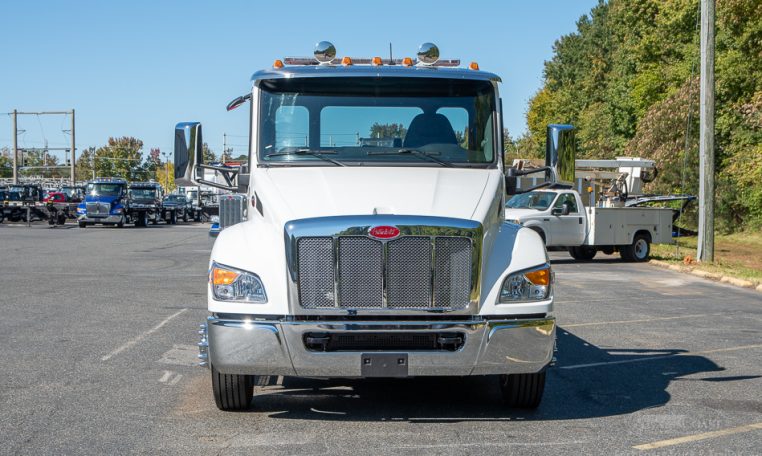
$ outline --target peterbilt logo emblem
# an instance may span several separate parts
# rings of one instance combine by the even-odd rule
[[[400,231],[397,227],[391,226],[377,226],[369,229],[369,236],[380,239],[394,239],[400,235]]]

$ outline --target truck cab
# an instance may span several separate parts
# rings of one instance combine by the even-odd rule
[[[128,215],[130,220],[134,222],[135,226],[144,227],[148,225],[149,221],[156,225],[162,219],[163,209],[163,190],[160,184],[153,182],[134,182],[129,184],[128,194],[129,206]]]
[[[542,237],[547,246],[563,246],[578,245],[584,243],[587,224],[587,220],[580,194],[570,189],[541,189],[515,195],[506,202],[506,218],[510,221],[534,230]]]
[[[554,346],[553,275],[542,240],[535,231],[504,221],[505,195],[499,77],[452,60],[438,60],[438,50],[431,44],[423,45],[417,59],[336,58],[334,46],[321,41],[313,58],[286,59],[252,75],[250,92],[230,103],[229,108],[249,102],[251,115],[250,174],[237,176],[238,189],[246,194],[248,220],[223,230],[215,241],[210,260],[207,293],[209,316],[201,328],[200,357],[212,373],[212,392],[220,410],[236,410],[250,407],[255,376],[349,377],[494,376],[509,406],[534,408],[539,404]],[[199,123],[180,123],[176,129],[175,165],[178,185],[192,185],[203,172]]]
[[[127,221],[127,212],[129,208],[127,191],[129,186],[126,181],[122,179],[100,178],[88,182],[85,188],[85,200],[79,204],[77,210],[79,227],[84,228],[93,224],[114,225],[121,228]]]

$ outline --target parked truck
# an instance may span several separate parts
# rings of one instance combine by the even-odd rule
[[[157,224],[161,221],[165,221],[169,224],[176,224],[178,219],[182,218],[187,222],[187,217],[184,205],[169,204],[165,204],[164,194],[161,185],[156,182],[134,182],[129,185],[128,200],[128,220],[132,221],[137,227],[144,227],[148,225],[149,221],[153,224]]]
[[[211,370],[213,399],[222,411],[249,408],[257,376],[351,377],[494,376],[508,406],[535,408],[540,402],[554,350],[556,325],[553,313],[553,274],[542,239],[535,231],[504,221],[506,190],[503,172],[502,122],[498,75],[479,70],[476,62],[463,69],[456,60],[440,60],[438,49],[429,43],[421,46],[417,59],[336,58],[333,44],[320,42],[313,57],[276,60],[272,68],[254,73],[250,92],[230,102],[229,109],[251,102],[250,174],[234,176],[228,189],[246,194],[248,219],[220,232],[209,259],[207,322],[201,326],[200,358]],[[209,165],[203,164],[201,125],[188,121],[175,127],[175,177],[179,185],[194,185]]]
[[[85,198],[79,205],[77,209],[78,219],[78,225],[81,229],[94,224],[112,225],[122,228],[128,221],[129,208],[128,195],[128,184],[126,180],[115,178],[99,178],[88,182],[85,188]]]
[[[599,250],[608,254],[618,251],[623,260],[640,262],[649,260],[651,243],[673,243],[672,230],[673,210],[668,208],[644,207],[610,207],[584,206],[580,193],[566,185],[554,188],[544,188],[513,196],[506,204],[505,216],[507,220],[537,231],[547,246],[567,249],[572,257],[578,260],[591,260]]]

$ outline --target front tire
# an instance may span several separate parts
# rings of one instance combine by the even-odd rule
[[[504,375],[500,375],[500,386],[504,402],[508,406],[514,408],[534,409],[538,407],[542,399],[546,377],[546,372],[542,371],[537,373]]]
[[[121,215],[119,222],[117,222],[116,226],[119,228],[123,228],[125,223],[125,216],[123,215]]]
[[[83,221],[79,221],[78,224],[79,228],[85,228],[87,227],[87,223]]]
[[[583,261],[589,261],[593,259],[597,253],[597,249],[587,246],[578,246],[576,247],[569,247],[569,252],[572,257],[576,260]]]
[[[174,225],[177,224],[177,212],[175,211],[171,211],[170,216],[170,224]]]
[[[248,409],[253,397],[253,390],[255,377],[253,375],[221,374],[212,364],[211,369],[213,395],[218,409],[225,411],[239,411]]]

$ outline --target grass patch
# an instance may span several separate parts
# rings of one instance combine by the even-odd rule
[[[652,245],[652,258],[672,263],[688,265],[693,268],[724,275],[750,280],[757,283],[762,283],[762,232],[746,232],[729,235],[715,235],[715,261],[711,263],[699,263],[695,262],[697,255],[697,237],[687,237],[679,238],[676,245]]]

